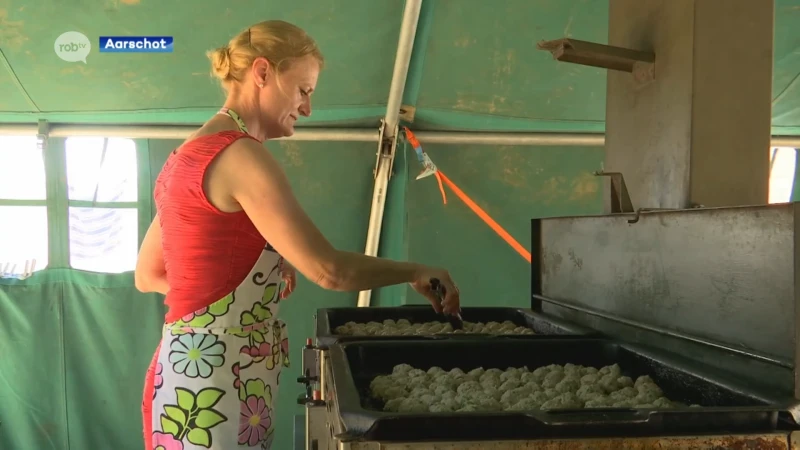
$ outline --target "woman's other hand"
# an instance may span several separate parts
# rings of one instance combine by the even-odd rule
[[[409,284],[419,293],[428,299],[438,314],[443,312],[454,315],[460,313],[460,298],[459,291],[449,274],[446,270],[442,269],[426,267],[421,270],[417,273],[416,280]],[[445,295],[440,304],[440,300],[436,292],[434,292],[431,286],[431,279],[438,279],[444,289]]]
[[[289,297],[294,290],[296,285],[296,270],[289,262],[283,261],[281,269],[281,277],[284,283],[284,286],[280,294],[280,299],[285,299]]]

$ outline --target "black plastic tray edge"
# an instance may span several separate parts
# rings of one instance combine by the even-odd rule
[[[491,335],[462,333],[458,334],[422,336],[346,336],[333,334],[327,319],[326,311],[357,309],[354,307],[341,307],[337,308],[320,308],[315,315],[315,331],[316,345],[325,348],[338,343],[372,341],[388,341],[467,339],[475,338],[486,339],[542,339],[546,338],[569,339],[581,338],[589,336],[604,336],[599,332],[587,327],[575,324],[554,316],[524,308],[505,308],[512,312],[518,313],[525,316],[537,318],[571,332],[570,334],[548,335]],[[402,305],[395,307],[380,307],[387,309],[430,309],[429,305]],[[503,307],[467,307],[461,309],[478,309],[482,308],[503,309]]]
[[[633,352],[678,369],[687,372],[704,379],[713,380],[713,383],[727,389],[748,393],[754,398],[778,408],[786,408],[785,412],[789,412],[800,405],[797,399],[787,396],[771,395],[767,387],[754,387],[750,384],[743,383],[729,373],[698,362],[692,361],[680,355],[637,344],[616,341],[610,338],[609,341],[616,342],[620,347],[625,348]],[[727,411],[746,411],[751,409],[726,407]],[[748,407],[757,409],[759,407]]]
[[[673,355],[620,342],[616,340],[599,336],[586,336],[586,340],[596,340],[607,341],[681,370],[687,371],[702,378],[712,380],[717,384],[750,393],[756,398],[772,405],[745,407],[720,407],[686,408],[666,410],[609,409],[595,409],[590,412],[583,410],[561,410],[549,412],[544,411],[488,413],[459,413],[459,415],[481,416],[524,417],[538,421],[543,425],[548,425],[553,422],[542,418],[555,417],[570,419],[574,423],[579,423],[581,417],[590,417],[599,413],[612,414],[617,416],[616,424],[647,423],[654,417],[669,415],[707,415],[734,412],[775,413],[773,423],[776,428],[780,413],[791,414],[791,409],[797,405],[797,399],[775,398],[750,387],[746,387],[729,377],[718,378],[719,374],[706,366],[699,368],[696,364],[690,369],[678,358]],[[442,417],[442,415],[433,413],[417,414],[387,413],[365,409],[361,406],[360,398],[344,350],[348,345],[371,344],[379,344],[374,340],[364,340],[357,342],[350,342],[332,345],[328,350],[331,363],[332,378],[331,383],[337,395],[338,407],[345,427],[351,420],[347,418],[350,414],[342,411],[347,409],[360,411],[355,419],[360,422],[366,417],[372,422],[369,428],[363,434],[369,435],[381,420],[406,417]],[[339,365],[334,361],[345,362]],[[352,434],[346,430],[344,434]]]

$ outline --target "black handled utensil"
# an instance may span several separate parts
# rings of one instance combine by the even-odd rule
[[[445,297],[446,291],[445,287],[441,284],[440,280],[436,278],[431,278],[430,283],[431,287],[438,299],[440,306],[442,306]],[[460,314],[457,313],[454,315],[443,312],[443,314],[448,322],[450,323],[454,330],[459,330],[463,329],[463,320]]]

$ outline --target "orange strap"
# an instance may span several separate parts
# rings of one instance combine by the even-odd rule
[[[446,184],[457,196],[496,233],[525,259],[530,263],[532,259],[530,253],[505,230],[495,221],[448,178],[438,169],[435,174],[437,178],[444,202],[446,205],[446,198],[444,189],[442,183]]]
[[[443,179],[442,181],[443,174],[441,174],[441,172],[437,170],[435,173],[435,176],[437,180],[440,192],[441,192],[444,204],[447,204],[446,194],[443,185]]]

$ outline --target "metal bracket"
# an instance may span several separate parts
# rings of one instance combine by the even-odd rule
[[[638,222],[642,212],[663,210],[660,208],[634,208],[622,173],[618,172],[606,172],[601,170],[594,173],[597,176],[606,176],[611,178],[611,214],[635,214],[634,218],[627,220],[630,225]]]
[[[387,125],[385,120],[381,119],[379,131],[378,148],[376,155],[376,164],[373,170],[373,178],[377,177],[378,169],[382,163],[389,164],[388,171],[388,178],[391,179],[393,171],[393,167],[399,133],[399,124],[395,126],[390,135],[392,137],[387,137]]]
[[[399,118],[404,121],[409,123],[413,123],[415,115],[416,110],[415,106],[411,105],[405,105],[404,103],[401,107],[399,114]]]
[[[594,176],[607,176],[611,178],[611,214],[635,214],[634,218],[628,220],[628,224],[633,224],[639,221],[642,212],[660,211],[675,210],[672,208],[634,208],[622,173],[618,172],[606,172],[601,170],[594,172]],[[689,208],[703,208],[704,206],[700,204],[693,203]]]
[[[645,84],[655,80],[655,53],[630,49],[566,38],[547,41],[542,41],[537,44],[538,49],[550,52],[556,60],[566,62],[631,73],[636,83]]]
[[[669,208],[638,208],[635,212],[635,216],[633,219],[629,219],[628,222],[630,224],[637,223],[639,220],[642,212],[668,211],[671,211],[675,209]]]
[[[319,370],[320,366],[319,359],[319,352],[320,348],[314,344],[312,339],[308,338],[301,349],[301,375],[296,381],[307,386],[307,387],[319,382],[320,375]]]
[[[46,148],[46,144],[49,137],[50,126],[47,120],[42,119],[38,121],[37,141],[37,145],[38,149],[42,151]]]
[[[373,178],[377,177],[378,169],[380,165],[383,146],[384,137],[386,124],[384,119],[381,119],[378,131],[379,132],[378,143],[378,149],[376,155],[376,162],[375,166],[373,170]]]
[[[594,173],[595,176],[606,176],[611,178],[611,213],[631,213],[635,212],[628,190],[626,186],[623,174],[619,172],[606,172],[601,170]]]

